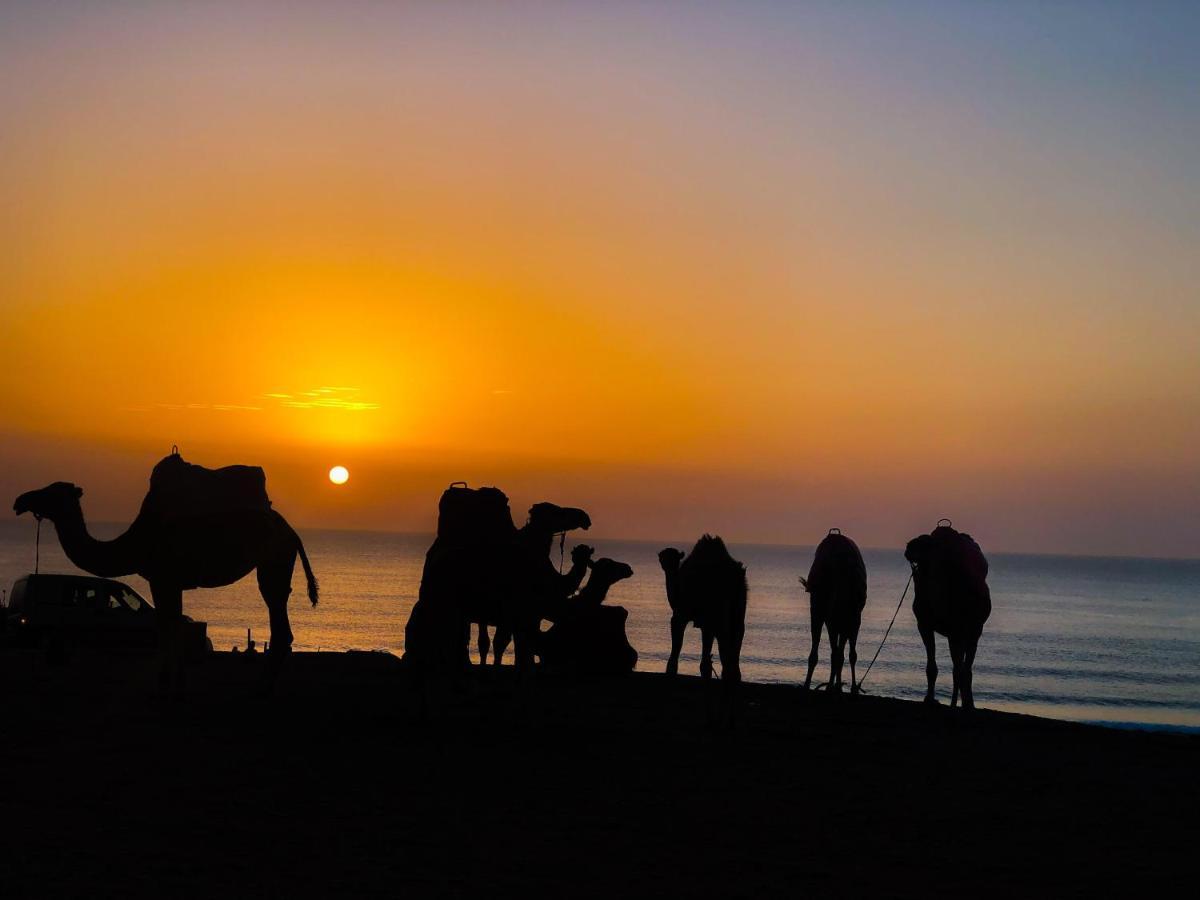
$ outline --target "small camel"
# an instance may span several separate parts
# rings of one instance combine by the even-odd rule
[[[689,621],[701,629],[702,641],[701,675],[706,682],[712,679],[712,646],[715,638],[722,666],[721,679],[725,694],[732,699],[741,681],[740,654],[744,634],[748,589],[745,566],[732,557],[720,537],[704,534],[687,556],[675,548],[667,548],[660,552],[659,559],[665,575],[668,600],[672,608],[671,627],[672,647],[666,670],[670,674],[676,674],[684,630]],[[732,704],[728,713],[733,714]]]
[[[852,694],[858,693],[859,687],[856,676],[856,644],[867,593],[865,564],[856,543],[834,527],[818,545],[808,577],[799,580],[810,597],[811,650],[807,661],[808,667],[803,689],[808,690],[817,664],[822,628],[827,629],[831,650],[829,690],[841,691],[842,672],[845,649],[848,642]]]
[[[936,704],[935,687],[938,671],[935,655],[935,633],[945,635],[948,639],[953,668],[952,708],[961,696],[964,709],[973,709],[973,664],[983,627],[991,612],[990,591],[987,584],[988,563],[979,546],[970,535],[955,530],[948,519],[941,519],[932,533],[910,540],[904,553],[913,570],[914,588],[913,611],[927,655],[927,691],[925,703]]]
[[[295,561],[298,555],[306,576],[308,596],[314,606],[318,603],[318,586],[300,537],[281,514],[271,509],[248,508],[158,521],[144,509],[124,533],[109,542],[95,539],[88,532],[81,506],[82,489],[68,482],[58,482],[23,494],[13,503],[16,514],[30,512],[53,523],[64,553],[76,567],[99,577],[141,576],[149,583],[157,613],[163,681],[182,682],[179,641],[183,592],[194,588],[227,586],[256,570],[260,592],[268,609],[271,629],[268,656],[275,674],[280,660],[290,651],[293,640],[287,609]]]
[[[624,607],[603,605],[609,591],[616,582],[632,577],[634,571],[629,565],[607,558],[602,558],[588,564],[590,572],[587,582],[579,592],[564,603],[553,618],[553,626],[541,635],[538,652],[546,669],[569,671],[576,674],[622,674],[634,670],[638,656],[626,637],[625,628],[628,612]]]

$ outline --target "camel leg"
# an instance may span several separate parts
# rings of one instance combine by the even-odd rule
[[[963,688],[963,673],[965,665],[965,647],[961,638],[949,637],[949,644],[952,661],[952,667],[953,687],[951,703],[953,709],[956,705]],[[967,701],[964,693],[963,700],[965,706]]]
[[[724,639],[717,640],[722,668],[722,693],[726,702],[727,723],[731,726],[740,718],[741,708],[741,686],[740,653],[744,635],[744,622],[732,622]]]
[[[823,624],[819,615],[814,609],[810,615],[811,647],[807,662],[808,667],[803,689],[808,690],[819,658],[819,649]]]
[[[270,635],[266,659],[267,665],[264,671],[265,688],[269,689],[278,676],[284,661],[291,654],[293,641],[287,606],[291,591],[291,583],[295,557],[291,556],[285,560],[281,560],[268,565],[260,565],[256,572],[259,589],[269,613]]]
[[[479,664],[481,667],[486,665],[490,647],[490,642],[487,623],[483,621],[477,622],[478,632],[478,644]]]
[[[675,676],[678,672],[678,663],[687,623],[683,617],[673,615],[670,621],[671,649],[666,668],[666,674]]]
[[[498,624],[495,631],[495,635],[492,643],[494,656],[493,663],[496,666],[500,666],[507,648],[512,640],[513,636],[512,630],[508,627],[502,624]]]
[[[514,639],[515,664],[519,683],[532,676],[536,666],[535,647],[536,636],[539,630],[538,623],[519,622],[513,628],[511,633]],[[498,665],[502,652],[500,643],[501,637],[501,626],[497,626],[496,645],[496,660]]]
[[[156,613],[156,619],[159,635],[159,670],[158,679],[160,689],[182,688],[181,638],[182,624],[182,589],[152,582],[151,591]]]
[[[701,677],[706,681],[710,680],[713,674],[712,659],[712,649],[714,637],[713,632],[708,629],[702,629],[702,656],[700,664]]]
[[[932,627],[918,623],[918,629],[927,654],[927,664],[926,668],[927,682],[927,692],[923,702],[932,704],[936,704],[935,688],[938,672],[936,660],[935,634]]]
[[[849,635],[849,653],[848,657],[851,671],[851,679],[852,683],[851,692],[853,694],[859,693],[860,689],[857,679],[856,672],[857,652],[856,654],[857,628]]]
[[[964,659],[961,678],[962,682],[961,689],[963,708],[973,710],[974,706],[973,697],[973,665],[977,649],[978,637],[968,642],[964,649]]]
[[[830,690],[841,690],[841,674],[843,659],[844,638],[826,625],[829,638],[831,659],[830,666],[830,675],[828,685]]]

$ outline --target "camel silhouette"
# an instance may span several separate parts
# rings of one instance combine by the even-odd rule
[[[287,608],[296,557],[300,558],[306,576],[308,595],[314,607],[318,600],[318,586],[299,536],[282,515],[268,507],[207,511],[195,516],[163,517],[155,513],[153,503],[145,502],[138,516],[123,534],[110,541],[97,540],[89,534],[81,506],[82,489],[66,481],[22,494],[13,505],[17,515],[28,512],[53,522],[63,551],[75,566],[98,577],[142,576],[150,585],[159,627],[162,682],[182,680],[179,640],[184,590],[230,585],[256,570],[260,593],[268,609],[271,629],[268,658],[272,661],[272,675],[293,643]]]
[[[489,643],[494,649],[493,666],[502,666],[503,657],[512,637],[512,632],[499,618],[501,611],[496,604],[488,604],[485,600],[475,605],[480,609],[491,615],[493,621],[477,620],[478,638],[478,649],[480,666],[486,666],[489,653]],[[542,618],[556,620],[557,607],[578,588],[589,568],[594,548],[580,543],[571,549],[572,566],[563,576],[550,600],[550,608],[543,611]],[[494,642],[489,640],[488,626],[496,626]]]
[[[469,667],[470,622],[496,623],[498,643],[514,637],[517,669],[523,674],[533,670],[537,637],[546,611],[577,589],[583,570],[560,574],[548,559],[555,534],[590,526],[590,519],[585,511],[541,502],[530,508],[528,520],[519,530],[514,526],[506,496],[496,488],[472,489],[455,484],[444,492],[440,506],[438,536],[427,553],[420,589],[405,630],[405,659],[412,663],[423,685],[428,686],[427,675],[459,675]]]
[[[955,530],[949,520],[943,518],[931,534],[918,536],[906,545],[905,556],[913,569],[914,589],[913,611],[927,655],[927,686],[926,703],[936,703],[935,687],[938,671],[935,655],[935,633],[947,636],[952,660],[953,684],[951,707],[955,706],[961,696],[964,709],[973,709],[973,664],[983,627],[991,612],[990,592],[986,580],[989,566],[979,546],[969,535]]]
[[[626,638],[624,627],[629,613],[624,607],[603,605],[609,590],[616,583],[634,575],[630,565],[607,558],[602,558],[588,564],[589,574],[587,582],[577,594],[566,601],[552,618],[553,626],[539,637],[538,652],[546,669],[577,674],[619,674],[632,671],[639,657]]]
[[[804,688],[808,690],[817,663],[822,627],[827,630],[831,652],[831,665],[828,685],[831,690],[841,690],[843,661],[848,642],[853,694],[859,691],[856,675],[856,643],[867,592],[865,565],[857,544],[835,528],[818,544],[808,577],[799,580],[810,597],[811,648]]]
[[[731,556],[721,538],[705,533],[687,556],[675,548],[667,548],[659,553],[659,561],[664,571],[668,601],[672,608],[671,629],[672,647],[667,666],[667,673],[677,673],[683,634],[688,621],[700,628],[702,637],[701,675],[706,682],[712,678],[712,646],[715,638],[722,667],[721,679],[724,693],[729,702],[728,715],[733,716],[736,690],[741,681],[740,654],[744,634],[748,589],[745,566]]]

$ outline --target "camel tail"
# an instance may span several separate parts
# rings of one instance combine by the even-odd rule
[[[307,584],[307,593],[313,607],[317,605],[319,597],[319,585],[312,569],[301,539],[294,529],[292,529],[296,543],[296,549],[304,570]]]

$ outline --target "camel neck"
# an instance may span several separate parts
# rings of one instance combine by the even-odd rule
[[[132,527],[111,541],[99,541],[89,534],[81,509],[54,521],[55,526],[63,551],[75,566],[91,574],[102,577],[117,577],[137,573],[136,543],[132,533]]]

